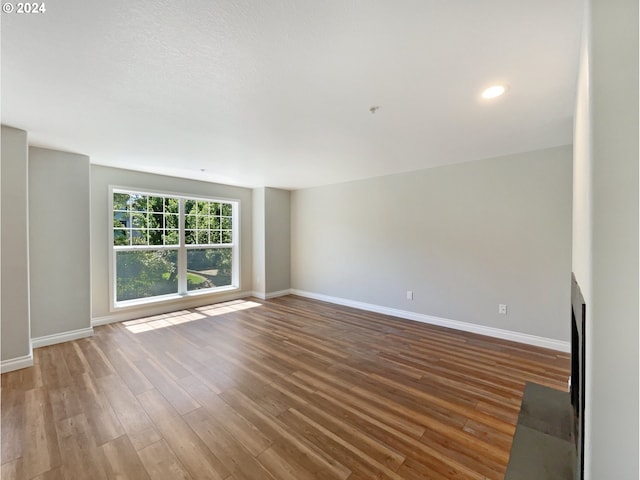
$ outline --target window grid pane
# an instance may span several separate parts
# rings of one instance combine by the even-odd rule
[[[116,252],[116,301],[123,301],[177,293],[177,250],[145,250],[143,251],[122,251]]]
[[[114,249],[115,263],[115,301],[119,302],[176,293],[180,284],[178,264],[179,252],[186,248],[186,280],[182,280],[188,291],[210,289],[232,285],[234,276],[233,217],[233,203],[184,198],[142,193],[114,191],[112,217],[113,246],[121,249]],[[183,205],[184,225],[179,224],[181,201]],[[181,229],[184,229],[184,244],[180,244]],[[153,247],[163,247],[159,251]]]
[[[187,252],[187,290],[189,291],[226,286],[231,285],[232,279],[233,252],[231,248],[215,247],[213,248],[201,248],[189,249]]]
[[[232,227],[233,223],[232,219],[233,209],[231,204],[212,201],[193,201],[187,200],[185,203],[185,217],[186,243],[190,245],[215,245],[226,244],[228,245],[233,243]]]

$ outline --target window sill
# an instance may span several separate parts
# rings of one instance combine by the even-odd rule
[[[189,292],[185,294],[174,294],[151,297],[133,300],[129,300],[118,302],[112,305],[111,311],[120,311],[142,307],[181,301],[184,300],[196,297],[213,295],[221,293],[225,293],[239,290],[239,287],[233,285],[214,289],[200,290]]]

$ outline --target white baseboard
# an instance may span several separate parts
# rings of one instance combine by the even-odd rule
[[[564,352],[570,352],[570,342],[563,341],[517,332],[474,324],[413,312],[330,296],[294,289],[290,289],[291,294],[368,311],[420,322],[493,337]]]
[[[92,327],[81,329],[71,331],[54,334],[40,337],[32,338],[32,347],[37,348],[56,344],[78,339],[93,336],[94,332]]]
[[[0,372],[2,374],[16,370],[33,366],[33,354],[28,355],[24,356],[6,360],[0,362]]]
[[[198,307],[217,303],[245,298],[253,295],[253,292],[241,291],[235,291],[226,294],[222,293],[214,297],[208,296],[196,296],[178,301],[174,302],[165,302],[157,304],[145,306],[134,310],[132,309],[120,312],[115,312],[109,315],[92,318],[91,325],[94,327],[102,325],[136,319],[160,314],[174,312],[178,310]]]
[[[253,291],[252,296],[263,300],[275,298],[288,295],[292,293],[290,289],[286,289],[284,290],[283,290],[272,292],[265,293]]]

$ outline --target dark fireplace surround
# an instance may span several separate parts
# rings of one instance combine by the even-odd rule
[[[585,377],[586,361],[585,348],[586,344],[585,329],[585,323],[586,307],[584,299],[574,274],[572,274],[571,299],[572,307],[571,336],[571,375],[570,398],[573,411],[573,435],[576,451],[576,480],[582,480],[584,476],[584,447]]]

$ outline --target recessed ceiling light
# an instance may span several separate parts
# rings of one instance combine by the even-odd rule
[[[484,90],[482,94],[482,97],[486,99],[490,99],[498,97],[504,94],[507,90],[507,86],[503,85],[494,85]]]

